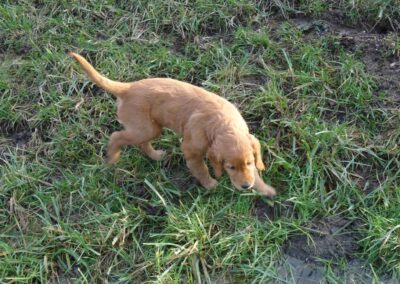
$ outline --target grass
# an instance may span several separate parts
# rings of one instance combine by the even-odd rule
[[[203,0],[184,2],[143,0],[132,3],[128,1],[2,1],[0,9],[0,281],[10,283],[55,282],[95,282],[130,283],[134,282],[185,283],[246,283],[295,282],[295,276],[284,276],[285,246],[295,234],[311,236],[313,223],[332,215],[362,224],[349,231],[359,235],[357,252],[351,256],[363,262],[372,282],[378,282],[380,277],[400,279],[400,228],[399,113],[391,95],[381,88],[379,78],[369,70],[357,51],[346,50],[335,33],[311,37],[289,19],[298,14],[319,18],[335,6],[342,13],[347,25],[392,30],[398,28],[400,10],[394,1],[339,1],[338,5],[325,0],[293,1]],[[155,144],[169,152],[165,161],[157,163],[146,158],[134,147],[126,148],[118,165],[110,167],[102,164],[109,135],[120,127],[115,120],[115,100],[90,83],[79,68],[66,54],[67,49],[81,52],[103,73],[112,78],[127,81],[156,76],[171,77],[193,83],[215,92],[236,104],[262,144],[267,167],[264,178],[278,189],[279,195],[273,202],[251,193],[237,193],[225,176],[216,190],[207,191],[197,185],[186,170],[179,146],[179,137],[167,130]],[[338,259],[327,259],[322,265],[325,282],[346,283],[344,274],[349,258],[341,255]],[[382,50],[382,57],[398,58],[398,38],[391,50]]]

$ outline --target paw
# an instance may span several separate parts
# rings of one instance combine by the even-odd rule
[[[265,170],[265,166],[263,162],[262,161],[258,161],[257,160],[256,165],[257,170],[261,171]]]
[[[154,160],[159,161],[163,159],[166,154],[166,151],[162,150],[156,150],[151,154],[150,158],[152,158]]]
[[[118,154],[120,153],[117,153],[113,155],[107,155],[106,161],[105,159],[106,164],[110,165],[115,164],[118,160],[120,155]]]
[[[273,197],[277,194],[275,189],[272,187],[266,184],[263,185],[255,189],[265,196],[269,197]]]
[[[203,186],[207,189],[211,189],[215,188],[218,184],[217,180],[216,180],[212,178],[210,180],[205,183],[202,183]]]

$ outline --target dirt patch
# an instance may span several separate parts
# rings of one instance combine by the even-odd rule
[[[175,160],[176,156],[172,155],[168,155],[163,161],[163,169],[165,170],[165,174],[168,179],[172,184],[177,189],[183,193],[186,192],[195,186],[199,185],[196,179],[192,175],[189,171],[183,158],[179,158],[179,160]]]
[[[151,204],[147,202],[145,203],[138,203],[138,207],[146,213],[146,216],[153,217],[161,217],[166,215],[166,212],[164,207],[151,205]]]
[[[242,76],[239,80],[239,84],[245,89],[243,90],[251,91],[260,89],[260,87],[265,85],[268,81],[268,79],[266,76],[260,75],[245,75],[247,76]]]
[[[76,89],[80,91],[78,92],[86,95],[87,94],[89,95],[88,98],[100,95],[105,92],[104,91],[104,90],[92,83],[77,83],[76,85]]]
[[[359,27],[370,32],[381,34],[387,33],[389,32],[398,30],[400,27],[399,25],[393,22],[394,26],[389,22],[384,20],[378,22],[370,20],[366,18],[363,19],[363,22],[354,23],[354,21],[352,21],[346,16],[344,11],[339,9],[330,9],[321,15],[321,19],[343,26],[352,27],[352,26]]]
[[[183,39],[179,37],[175,37],[174,41],[173,42],[173,46],[172,44],[171,50],[172,54],[176,55],[177,56],[182,56],[184,53],[185,46],[184,39]]]
[[[291,219],[296,217],[296,213],[295,211],[294,204],[289,201],[285,201],[281,203],[276,202],[272,203],[267,202],[261,198],[254,198],[252,206],[252,215],[256,217],[259,221],[272,220],[270,221],[276,220],[282,218],[289,218]]]
[[[2,42],[2,44],[0,44],[0,54],[5,54],[17,56],[21,56],[21,57],[27,54],[32,50],[32,46],[26,43],[21,44],[16,41],[21,40],[23,40],[22,39],[18,37],[11,40],[7,40],[6,36],[2,35],[0,35],[0,42]]]
[[[229,44],[233,42],[234,38],[232,34],[227,33],[225,34],[215,34],[207,36],[198,36],[198,35],[193,38],[193,42],[202,50],[206,50],[210,49],[212,45],[218,42],[220,43]]]
[[[364,263],[356,258],[356,254],[359,249],[358,241],[360,237],[358,231],[361,226],[361,221],[339,216],[331,216],[313,220],[310,226],[305,229],[309,235],[302,234],[290,236],[284,244],[282,248],[285,263],[277,269],[281,279],[294,279],[296,283],[319,283],[326,280],[325,275],[326,268],[324,262],[325,260],[329,262],[334,274],[341,278],[350,281],[371,282],[373,274],[362,264]],[[347,259],[347,264],[344,269],[335,264],[342,259]]]
[[[51,274],[50,279],[51,279],[51,283],[60,283],[62,284],[73,283],[77,280],[78,280],[81,275],[80,270],[82,270],[74,258],[71,262],[71,259],[66,260],[62,259],[57,259],[59,260],[52,261],[50,266],[51,270]],[[72,265],[65,269],[65,264],[60,264],[59,261],[66,263],[72,262]]]
[[[326,277],[326,268],[322,265],[316,265],[312,263],[307,263],[294,257],[286,257],[283,264],[278,269],[279,278],[283,281],[281,283],[313,284],[326,283],[330,283]],[[393,284],[398,283],[396,279],[392,279],[387,275],[375,275],[371,270],[367,264],[359,260],[350,260],[344,268],[330,267],[330,274],[333,274],[340,278],[343,283],[375,283],[378,276],[379,283],[387,283]]]
[[[329,263],[329,267],[336,276],[350,283],[372,283],[375,276],[366,263],[356,257],[359,249],[358,241],[361,237],[358,232],[362,224],[360,220],[354,220],[340,216],[331,216],[327,217],[314,219],[309,226],[305,228],[306,233],[290,236],[282,247],[283,261],[276,267],[279,278],[282,282],[273,282],[276,283],[285,283],[310,284],[325,283],[326,279],[326,263]],[[253,200],[252,214],[261,221],[272,220],[276,220],[282,218],[296,218],[296,212],[294,204],[289,201],[281,203],[276,202],[272,205],[260,198]],[[381,283],[396,283],[391,281],[388,275],[381,275],[380,278]],[[346,267],[340,267],[339,263],[341,259],[347,259]]]
[[[13,145],[21,146],[25,145],[31,140],[32,136],[32,132],[28,130],[24,130],[24,131],[14,133],[9,136],[9,138],[12,142]]]
[[[18,47],[14,48],[14,53],[19,56],[25,55],[31,51],[32,48],[33,47],[27,44],[24,44]]]
[[[389,50],[395,41],[395,36],[392,34],[383,35],[377,34],[363,34],[357,33],[341,36],[340,41],[343,47],[350,51],[354,51],[364,63],[367,71],[375,75],[377,79],[378,88],[375,92],[375,95],[379,95],[379,93],[383,92],[387,94],[387,100],[385,100],[385,107],[396,107],[400,106],[400,84],[398,80],[400,76],[400,59],[396,54],[388,55],[383,54]]]
[[[400,84],[398,79],[400,76],[400,56],[399,52],[395,50],[396,43],[399,39],[397,34],[378,29],[372,31],[368,31],[359,27],[351,27],[344,25],[340,15],[336,14],[329,14],[321,19],[313,19],[302,17],[298,17],[291,19],[293,24],[302,31],[306,40],[312,40],[323,35],[331,35],[338,39],[341,46],[347,51],[356,55],[365,65],[366,70],[376,77],[378,85],[374,95],[378,96],[382,92],[387,94],[386,99],[384,102],[384,107],[389,108],[398,108],[400,105]]]
[[[385,100],[385,106],[390,107],[392,106],[396,108],[400,105],[400,84],[398,78],[400,78],[400,57],[394,56],[386,57],[382,55],[382,50],[387,49],[386,45],[390,45],[390,41],[388,36],[383,37],[378,35],[368,36],[363,37],[359,36],[352,36],[350,39],[354,40],[362,61],[365,63],[366,69],[377,77],[378,88],[375,93],[377,96],[381,92],[387,93],[387,100]]]
[[[289,237],[283,247],[283,252],[287,255],[303,261],[310,262],[318,261],[321,259],[338,261],[342,258],[345,258],[349,260],[355,258],[355,253],[359,250],[358,241],[359,237],[357,231],[360,226],[360,221],[352,220],[338,216],[330,216],[330,217],[314,220],[309,228],[309,237],[303,234]]]
[[[145,212],[147,216],[158,217],[167,215],[164,207],[163,206],[155,205],[152,201],[151,190],[147,188],[145,184],[141,184],[134,187],[131,187],[125,190],[131,195],[127,197],[127,199],[131,204],[135,204],[136,205]]]
[[[383,181],[387,179],[378,169],[371,167],[359,167],[354,170],[351,174],[352,181],[361,189],[364,194],[369,194],[373,191],[380,187]]]
[[[19,131],[8,133],[0,133],[0,158],[5,158],[5,154],[7,147],[23,147],[25,146],[31,141],[32,137],[32,132],[29,130],[21,130],[23,131]]]

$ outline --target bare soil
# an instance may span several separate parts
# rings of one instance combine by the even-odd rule
[[[359,244],[361,237],[358,231],[363,225],[360,220],[352,219],[337,215],[313,219],[304,228],[307,234],[302,233],[290,235],[282,246],[283,263],[277,266],[280,279],[289,281],[295,279],[297,284],[320,283],[326,280],[326,262],[333,268],[333,273],[342,279],[346,279],[349,283],[373,283],[372,274],[365,262],[358,258]],[[254,200],[253,205],[252,212],[255,217],[261,221],[284,219],[293,219],[296,215],[296,211],[293,204],[288,201],[280,204],[276,203],[272,206],[260,198]],[[391,279],[386,275],[381,275],[380,278],[381,283],[396,283]],[[345,269],[340,267],[341,260],[346,260],[347,265]]]
[[[376,77],[378,85],[375,94],[386,93],[386,98],[384,107],[391,109],[400,107],[400,84],[398,78],[400,78],[400,54],[394,50],[395,43],[399,36],[397,33],[393,32],[388,29],[378,26],[371,30],[367,30],[364,26],[352,27],[345,25],[341,16],[337,13],[332,12],[325,15],[320,19],[316,19],[301,17],[296,17],[291,20],[305,35],[305,37],[311,40],[322,35],[332,35],[338,39],[342,47],[350,53],[353,53],[365,64],[366,70]]]
[[[319,219],[313,221],[308,229],[309,231],[309,237],[303,234],[291,236],[283,246],[283,250],[284,254],[306,262],[317,262],[321,259],[336,261],[338,261],[343,258],[350,260],[356,258],[356,254],[359,247],[358,244],[359,237],[357,231],[360,226],[360,221],[352,220],[338,216],[331,216]]]

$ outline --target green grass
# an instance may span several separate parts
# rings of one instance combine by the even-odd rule
[[[288,19],[298,13],[318,18],[334,6],[342,12],[348,25],[383,26],[396,29],[400,12],[396,1],[339,1],[338,5],[325,0],[293,1],[208,0],[188,1],[85,1],[36,1],[3,1],[0,10],[0,282],[20,283],[76,281],[80,282],[141,283],[145,281],[163,283],[213,283],[223,280],[227,283],[269,283],[280,279],[279,268],[284,260],[282,246],[295,234],[310,235],[310,226],[315,220],[336,215],[362,223],[353,232],[360,235],[357,258],[365,263],[369,274],[376,282],[381,272],[398,281],[400,275],[400,149],[399,106],[385,107],[393,99],[379,88],[379,79],[369,71],[356,52],[345,50],[336,34],[327,34],[310,38]],[[267,169],[263,177],[278,189],[279,194],[273,202],[253,194],[236,192],[224,176],[216,190],[208,191],[198,186],[185,168],[178,137],[168,130],[155,144],[169,151],[164,162],[152,162],[133,147],[127,147],[116,166],[105,166],[103,160],[109,135],[120,128],[115,118],[115,100],[90,83],[78,66],[66,54],[67,49],[81,52],[104,74],[114,79],[129,81],[149,77],[171,77],[196,84],[214,92],[237,104],[262,144]],[[334,269],[345,270],[347,261],[344,257],[341,261],[328,260],[324,265],[326,282],[343,283],[346,279]],[[260,202],[265,210],[273,205],[278,213],[288,206],[291,214],[278,214],[273,220],[253,213]],[[398,44],[382,52],[382,56],[398,56]],[[30,138],[19,143],[15,135],[24,131],[30,132]],[[275,26],[266,22],[273,17]]]

